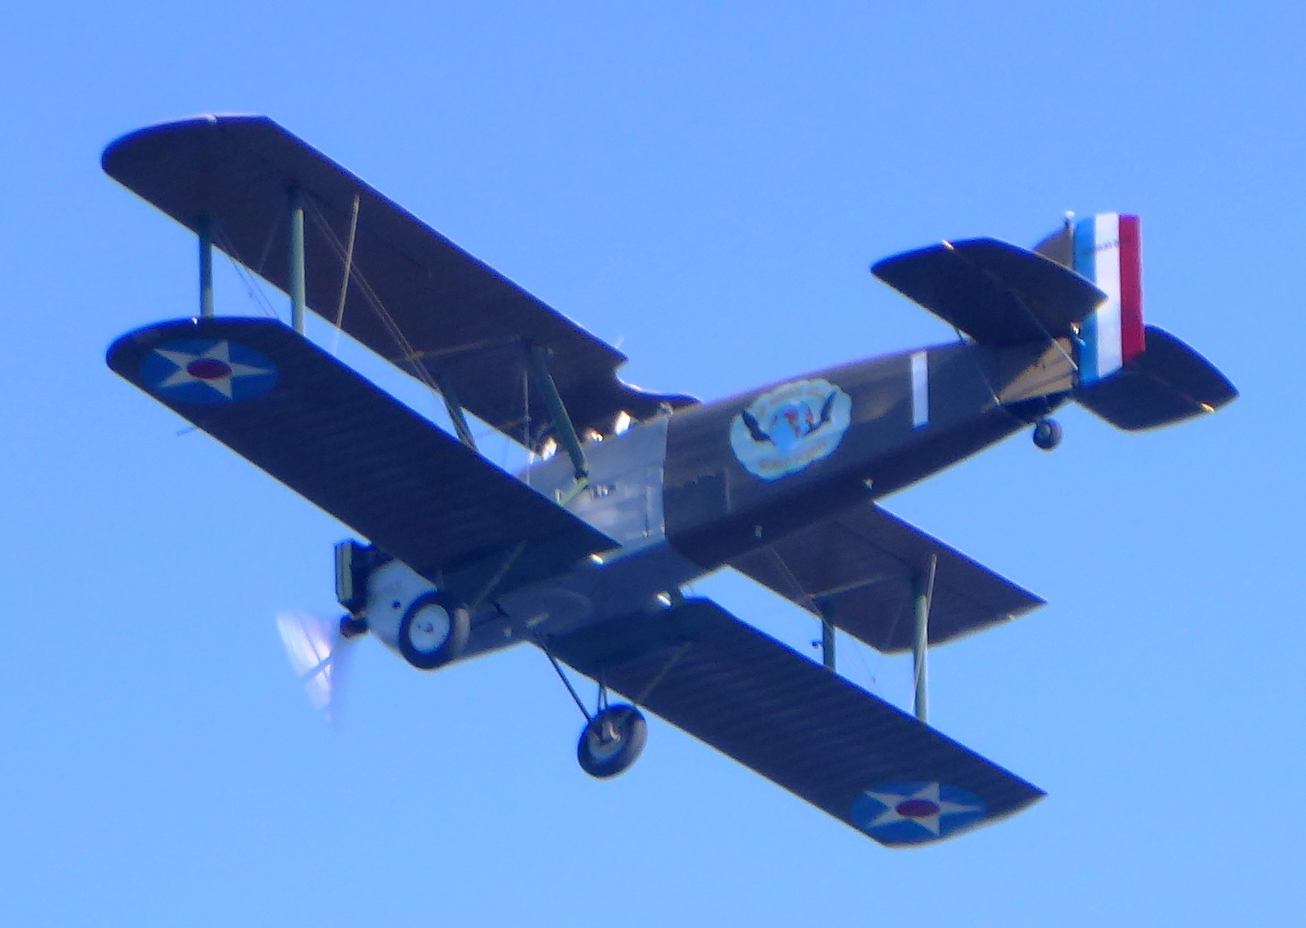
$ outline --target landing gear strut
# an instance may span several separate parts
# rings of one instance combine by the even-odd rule
[[[635,706],[627,704],[609,705],[607,687],[600,681],[596,712],[591,715],[574,687],[549,649],[546,637],[536,640],[587,721],[577,744],[577,758],[582,769],[593,777],[603,779],[614,777],[624,772],[638,759],[646,744],[648,732],[645,718]]]
[[[1041,450],[1050,451],[1058,446],[1062,437],[1062,428],[1056,421],[1050,418],[1043,418],[1036,423],[1032,433],[1033,443]]]

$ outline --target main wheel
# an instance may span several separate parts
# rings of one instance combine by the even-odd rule
[[[1034,444],[1042,450],[1049,451],[1057,447],[1062,437],[1062,428],[1054,419],[1041,419],[1035,425],[1032,436]]]
[[[449,662],[459,656],[467,642],[470,622],[467,608],[458,600],[446,593],[434,591],[422,595],[412,602],[401,619],[398,635],[399,651],[408,662],[419,669],[430,670]]]
[[[577,748],[578,760],[585,772],[596,778],[609,778],[620,774],[629,768],[639,757],[647,741],[647,724],[642,714],[632,705],[618,704],[604,709],[591,719],[581,734]]]

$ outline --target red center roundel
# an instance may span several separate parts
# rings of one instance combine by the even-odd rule
[[[188,374],[197,379],[206,381],[223,379],[231,375],[232,369],[228,364],[215,358],[200,358],[190,362],[186,368]]]
[[[906,818],[926,818],[939,813],[939,805],[929,800],[921,798],[912,798],[899,803],[896,807],[897,813]]]

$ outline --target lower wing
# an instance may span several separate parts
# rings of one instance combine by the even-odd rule
[[[657,614],[619,619],[550,641],[550,649],[569,664],[886,846],[932,843],[1015,813],[1043,798],[1041,790],[748,625],[709,600],[695,599]]]

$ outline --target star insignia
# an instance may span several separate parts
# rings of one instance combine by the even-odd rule
[[[916,844],[940,839],[976,824],[987,815],[982,801],[968,791],[937,782],[913,782],[892,784],[866,790],[857,799],[851,812],[854,824],[871,836],[887,844]]]
[[[271,389],[276,384],[277,374],[275,366],[255,350],[221,339],[213,342],[197,341],[172,342],[154,349],[143,364],[142,375],[153,390],[170,398],[187,402],[209,404],[249,398]]]

